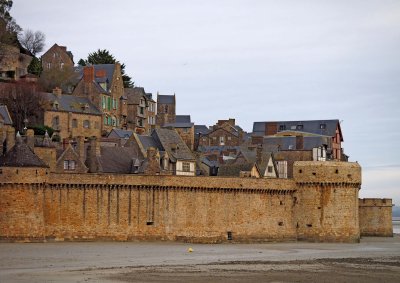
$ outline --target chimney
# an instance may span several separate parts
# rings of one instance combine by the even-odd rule
[[[83,74],[84,82],[86,83],[90,83],[94,81],[94,67],[92,66],[85,66],[83,70]]]
[[[80,160],[84,163],[85,163],[84,146],[84,138],[83,136],[80,136],[76,137],[76,151],[79,156]]]
[[[61,89],[57,87],[55,88],[54,88],[52,92],[54,92],[52,93],[58,97],[56,98],[60,98],[62,94],[62,89]]]
[[[100,156],[100,149],[98,145],[97,138],[94,136],[93,136],[89,138],[89,146],[87,150],[87,157],[86,164],[89,169],[90,174],[91,173],[94,173],[99,172],[99,163],[97,157]]]
[[[144,173],[148,175],[152,175],[159,174],[160,172],[160,166],[158,150],[154,147],[150,147],[148,148],[147,149],[147,158],[148,164],[146,168]]]
[[[258,164],[262,162],[262,152],[263,148],[260,146],[258,146],[256,150],[256,163],[258,163]]]
[[[34,145],[35,141],[34,134],[34,130],[32,129],[28,129],[26,133],[26,142],[29,147],[33,150],[34,150]]]
[[[299,135],[300,136],[296,136],[296,150],[303,150],[304,148],[304,140],[303,136]]]
[[[7,129],[6,136],[6,151],[8,152],[15,144],[15,129],[12,127],[11,127]]]

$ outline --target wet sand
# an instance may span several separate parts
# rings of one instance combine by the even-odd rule
[[[360,244],[296,243],[240,244],[217,244],[211,245],[157,242],[153,243],[128,242],[124,243],[108,242],[76,243],[12,244],[0,243],[0,282],[336,282],[400,282],[400,235],[390,238],[363,238]],[[194,252],[187,252],[190,247]]]

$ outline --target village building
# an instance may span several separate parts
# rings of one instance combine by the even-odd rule
[[[126,146],[131,146],[136,148],[141,152],[141,156],[147,157],[147,149],[150,147],[155,148],[158,150],[160,158],[160,173],[166,175],[173,175],[196,176],[196,158],[177,132],[176,130],[162,128],[153,130],[150,136],[140,135],[134,134],[128,142]]]
[[[150,134],[151,130],[155,128],[155,114],[155,102],[152,98],[152,94],[145,92],[144,88],[140,87],[135,87],[133,88],[125,88],[124,93],[127,100],[127,129],[132,130],[139,134]]]
[[[33,56],[30,52],[21,46],[18,41],[16,46],[12,45],[0,43],[0,82],[3,81],[18,80],[22,76],[28,74],[27,69],[29,65],[32,60]]]
[[[55,43],[52,47],[47,50],[41,57],[41,61],[43,70],[48,70],[57,69],[61,70],[67,68],[73,68],[74,65],[73,56],[72,52],[68,51],[66,46],[61,46]]]
[[[175,94],[173,95],[161,95],[157,93],[157,104],[156,125],[160,127],[161,127],[167,124],[175,123],[176,121],[176,99]]]
[[[320,120],[298,121],[285,121],[263,122],[254,122],[253,127],[252,144],[259,144],[263,143],[263,137],[316,137],[322,141],[322,137],[326,137],[327,153],[327,159],[338,161],[345,161],[348,157],[345,155],[341,145],[343,138],[339,120]],[[303,143],[301,138],[296,141],[300,144],[291,144],[292,149],[301,149]]]
[[[189,148],[189,149],[193,151],[194,149],[194,123],[191,122],[191,118],[190,115],[176,115],[175,122],[176,123],[167,123],[162,127],[168,128],[175,129]]]
[[[114,128],[127,129],[127,100],[124,94],[124,90],[121,72],[121,67],[119,63],[113,64],[102,64],[82,67],[76,70],[81,74],[81,78],[75,88],[72,94],[74,96],[87,98],[101,111],[102,115],[101,131],[103,136],[105,136]]]
[[[100,137],[102,133],[102,114],[89,98],[83,97],[61,94],[61,89],[56,89],[51,93],[44,93],[43,96],[46,100],[46,103],[44,107],[44,119],[43,124],[53,128],[62,141],[62,139],[70,138],[80,136],[89,137],[93,136]]]

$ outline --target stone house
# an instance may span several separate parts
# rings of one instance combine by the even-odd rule
[[[100,137],[102,133],[102,114],[94,104],[87,98],[61,94],[61,89],[55,89],[53,93],[45,93],[43,95],[47,101],[44,111],[44,124],[53,128],[61,139],[70,138],[80,136],[89,137],[93,136]]]
[[[124,93],[127,100],[127,128],[139,134],[150,134],[152,129],[155,127],[155,103],[150,93],[146,93],[142,87],[135,87],[133,88],[125,88]]]
[[[83,161],[83,157],[80,156],[69,143],[66,148],[58,158],[57,157],[55,172],[60,173],[87,173],[88,169],[85,165]],[[83,138],[82,140],[82,146],[83,144]]]
[[[336,120],[320,120],[298,121],[284,121],[262,122],[254,122],[252,140],[253,144],[259,144],[263,139],[260,137],[319,137],[317,138],[326,137],[327,139],[326,143],[327,145],[327,159],[338,161],[346,160],[347,158],[344,154],[341,144],[343,141],[343,137],[339,120],[335,119]],[[296,141],[300,144],[292,144],[292,148],[302,149],[302,140],[301,138]]]
[[[173,95],[161,95],[157,93],[157,108],[156,121],[156,125],[160,127],[164,126],[166,124],[175,123],[176,119],[176,99],[175,94]]]
[[[243,137],[243,131],[240,127],[235,124],[235,119],[229,119],[227,120],[218,120],[217,124],[211,127],[211,129],[208,133],[199,135],[198,138],[198,146],[238,146],[242,143]]]
[[[191,118],[190,115],[176,115],[175,123],[170,123],[164,124],[164,126],[162,127],[175,129],[189,148],[190,150],[194,150],[194,123],[191,122]]]
[[[55,43],[52,47],[45,52],[41,57],[42,66],[43,70],[60,69],[68,68],[72,68],[74,65],[73,56],[72,52],[68,51],[67,52],[67,47],[58,45]]]
[[[27,50],[22,47],[18,41],[18,46],[8,45],[0,42],[0,81],[18,80],[22,76],[27,75],[27,69],[33,57],[33,55]]]
[[[167,175],[173,175],[196,176],[196,158],[177,132],[176,130],[162,128],[153,130],[150,136],[140,135],[134,134],[131,139],[127,142],[126,146],[130,146],[134,147],[141,152],[141,156],[146,157],[148,148],[156,148],[159,153],[160,174]]]
[[[127,101],[125,96],[121,72],[121,67],[119,63],[113,64],[102,64],[82,67],[76,70],[82,75],[72,94],[74,96],[87,98],[102,112],[102,121],[101,125],[102,135],[105,136],[114,128],[127,129]]]

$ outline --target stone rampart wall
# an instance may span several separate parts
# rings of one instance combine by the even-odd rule
[[[392,213],[392,199],[382,199],[368,198],[366,199],[359,199],[360,226],[360,232],[361,236],[380,236],[389,237],[393,236]]]

